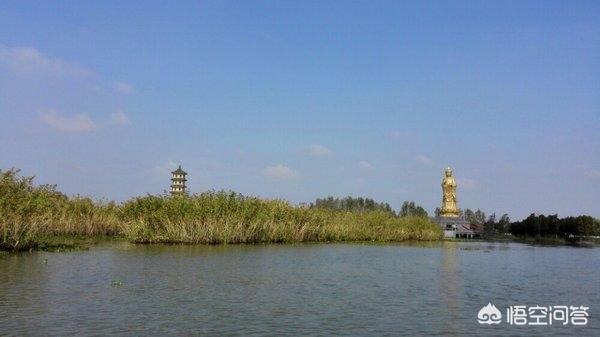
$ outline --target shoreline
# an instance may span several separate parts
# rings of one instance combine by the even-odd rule
[[[147,242],[138,242],[130,240],[126,237],[121,235],[113,236],[89,236],[51,235],[42,237],[36,245],[24,250],[10,251],[0,250],[0,258],[11,255],[36,252],[52,252],[61,253],[88,250],[103,243],[125,242],[133,245],[198,246],[217,246],[240,245],[282,245],[305,244],[370,244],[374,245],[383,244],[398,244],[411,243],[420,245],[424,245],[448,242],[461,243],[515,243],[527,245],[535,247],[556,247],[591,248],[600,247],[600,240],[593,240],[571,241],[554,238],[535,238],[531,237],[515,238],[486,238],[464,239],[446,238],[429,240],[326,240],[271,242],[264,241],[250,242],[212,243],[196,243],[177,241]]]
[[[372,242],[445,241],[441,227],[426,216],[426,212],[419,215],[405,212],[399,214],[379,204],[379,208],[355,210],[326,207],[295,205],[280,199],[265,199],[253,196],[246,196],[230,191],[208,191],[197,194],[179,196],[149,195],[133,198],[124,202],[100,201],[78,196],[70,197],[56,190],[55,185],[33,185],[33,177],[21,177],[18,170],[0,171],[0,196],[3,201],[0,205],[0,250],[9,252],[41,250],[50,251],[64,251],[86,249],[99,240],[125,240],[133,243],[150,244],[204,244],[208,245],[319,242],[329,243],[346,242]],[[600,242],[597,238],[591,242],[542,237],[520,237],[500,235],[484,235],[480,240],[518,242],[534,245],[594,246]],[[596,225],[594,218],[588,217],[584,219],[568,219],[577,231],[573,232],[582,237],[585,231],[579,230],[580,225]]]
[[[87,250],[99,244],[107,242],[125,242],[134,245],[164,245],[168,246],[172,245],[199,246],[217,246],[240,245],[282,245],[305,244],[328,244],[351,243],[374,244],[413,243],[439,243],[445,241],[441,239],[423,240],[408,239],[406,240],[316,240],[294,241],[267,241],[245,242],[198,243],[181,241],[171,241],[143,242],[131,240],[124,236],[84,236],[57,235],[53,236],[45,236],[39,239],[39,242],[27,249],[17,250],[0,250],[0,256],[32,252],[66,252]]]

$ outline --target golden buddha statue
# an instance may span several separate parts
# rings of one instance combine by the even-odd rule
[[[456,191],[457,184],[452,174],[452,170],[449,166],[445,171],[445,176],[442,182],[442,187],[443,195],[442,206],[440,216],[445,217],[458,217],[459,213],[457,204]]]

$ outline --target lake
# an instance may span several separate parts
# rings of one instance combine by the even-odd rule
[[[98,244],[89,250],[63,253],[37,252],[0,257],[0,334],[23,335],[256,335],[352,335],[356,336],[419,335],[479,336],[484,335],[579,335],[600,336],[600,248],[538,247],[515,243],[447,242],[419,244],[309,244],[201,246],[177,245],[137,245],[120,242]],[[589,318],[586,326],[557,323],[548,326],[510,325],[506,319],[506,308],[517,305],[536,306],[588,306]],[[501,324],[483,325],[477,322],[478,311],[490,301],[504,316]]]

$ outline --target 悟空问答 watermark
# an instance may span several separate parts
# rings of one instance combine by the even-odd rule
[[[519,305],[512,305],[505,309],[505,317],[504,321],[502,311],[490,302],[479,310],[477,317],[477,321],[481,324],[493,325],[505,322],[510,325],[522,326],[526,325],[535,326],[544,326],[560,324],[563,325],[571,325],[578,326],[587,325],[589,315],[587,306],[559,305],[543,306],[537,305],[533,306]]]

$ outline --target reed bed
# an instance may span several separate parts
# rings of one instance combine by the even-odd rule
[[[120,204],[97,201],[83,197],[69,197],[57,191],[55,186],[48,185],[34,186],[32,177],[21,177],[18,170],[0,171],[0,250],[15,251],[39,248],[47,237],[70,236],[91,237],[95,236],[124,237],[135,243],[178,243],[201,244],[309,242],[372,241],[439,240],[442,236],[441,229],[426,218],[412,217],[398,217],[388,212],[379,211],[361,212],[335,211],[326,209],[298,207],[282,200],[270,200],[244,196],[233,192],[211,191],[189,196],[176,197],[151,195],[135,198]]]
[[[253,197],[247,197],[231,192],[217,192],[211,191],[187,197],[162,197],[150,196],[138,198],[125,203],[122,207],[122,215],[125,222],[124,233],[132,242],[170,242],[215,244],[226,243],[312,242],[321,241],[394,241],[417,240],[436,240],[441,238],[440,228],[425,218],[409,217],[398,217],[384,211],[360,212],[334,211],[325,209],[296,207],[283,200],[266,200]]]

